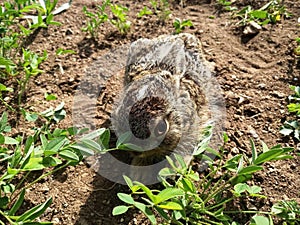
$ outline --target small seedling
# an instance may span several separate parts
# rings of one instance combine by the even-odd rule
[[[27,85],[31,77],[35,76],[43,72],[43,71],[39,69],[40,64],[47,59],[47,53],[45,50],[43,55],[41,56],[28,50],[23,49],[23,54],[22,61],[21,63],[23,68],[24,74],[18,81],[20,89],[18,95],[18,101],[19,107],[21,104],[21,100],[25,93]]]
[[[150,15],[154,13],[149,9],[147,8],[149,7],[145,6],[144,7],[137,15],[138,18],[140,18],[146,15]]]
[[[102,24],[108,21],[108,16],[105,12],[106,8],[110,5],[110,0],[106,0],[102,5],[103,6],[97,6],[97,11],[94,13],[90,11],[87,10],[86,6],[83,7],[83,11],[85,14],[89,19],[86,26],[81,29],[85,32],[87,32],[94,38],[96,38],[99,30]]]
[[[227,11],[233,11],[238,9],[236,7],[232,7],[233,1],[223,0],[217,0],[217,4],[223,8]]]
[[[171,12],[169,6],[168,0],[161,0],[157,1],[155,0],[151,0],[150,2],[153,8],[155,14],[158,18],[160,22],[164,24],[166,20],[170,18]]]
[[[289,99],[289,103],[287,106],[289,112],[295,114],[298,119],[300,116],[300,87],[298,86],[290,86],[290,88],[293,92],[294,90],[294,94],[289,96],[288,99]],[[300,141],[300,134],[299,136],[300,129],[300,125],[297,119],[295,120],[285,121],[283,125],[280,129],[280,133],[285,136],[289,136],[293,134],[293,137]]]
[[[114,17],[113,19],[110,19],[111,24],[112,24],[118,29],[121,34],[125,34],[129,32],[130,31],[131,23],[131,22],[127,20],[127,17],[126,12],[128,12],[128,8],[126,7],[115,4],[111,4],[110,7]]]
[[[189,27],[193,26],[193,22],[192,24],[191,20],[187,19],[189,20],[184,20],[182,21],[178,18],[176,18],[173,24],[173,25],[175,29],[175,33],[178,34],[182,32],[186,27]]]

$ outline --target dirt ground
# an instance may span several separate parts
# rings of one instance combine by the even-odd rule
[[[43,65],[44,73],[36,78],[30,83],[26,101],[27,108],[33,111],[40,112],[64,100],[68,118],[61,122],[60,127],[68,127],[73,125],[72,117],[73,99],[76,90],[87,69],[100,57],[114,48],[141,38],[153,38],[163,34],[171,34],[174,30],[172,25],[174,18],[189,19],[193,22],[193,27],[188,28],[184,31],[194,34],[201,40],[207,60],[215,64],[216,77],[222,89],[226,104],[226,128],[230,141],[226,147],[229,152],[229,157],[239,153],[251,154],[249,139],[253,138],[257,144],[262,140],[269,146],[280,144],[287,146],[299,147],[297,143],[292,140],[284,138],[279,134],[279,128],[288,117],[288,113],[286,108],[289,85],[300,85],[300,66],[293,53],[295,46],[295,38],[300,36],[300,31],[297,20],[300,15],[300,1],[290,0],[284,1],[288,11],[295,15],[289,19],[282,20],[275,25],[267,25],[256,35],[248,36],[242,35],[242,30],[235,25],[236,20],[230,20],[230,13],[221,11],[212,0],[186,0],[184,7],[180,6],[179,1],[171,1],[171,19],[167,21],[165,25],[159,24],[155,15],[149,15],[137,20],[136,14],[147,4],[143,1],[113,1],[129,7],[129,14],[128,18],[132,23],[132,28],[129,34],[121,36],[108,22],[100,29],[98,42],[92,41],[81,29],[86,23],[86,18],[81,10],[85,4],[91,11],[99,1],[74,0],[70,9],[64,13],[56,16],[55,20],[61,22],[62,26],[52,26],[47,30],[41,30],[31,44],[30,48],[39,52],[47,50],[49,58]],[[82,162],[79,166],[69,168],[46,179],[32,187],[26,194],[29,204],[37,204],[51,196],[54,202],[41,219],[49,219],[56,224],[67,225],[74,224],[78,225],[125,224],[150,224],[135,211],[122,216],[114,217],[111,214],[113,207],[121,203],[116,197],[117,193],[127,191],[126,186],[113,183],[100,176]],[[264,202],[263,207],[268,207],[280,199],[294,199],[300,203],[299,189],[300,185],[300,157],[293,160],[276,162],[268,164],[266,170],[255,177],[255,182],[263,187],[263,193],[270,197]],[[108,87],[105,101],[109,104],[102,108],[99,117],[99,125],[109,118],[110,101],[118,92],[117,88]],[[267,1],[255,0],[240,0],[237,5],[241,7],[249,4],[255,7],[261,6]],[[76,54],[56,57],[55,52],[59,48],[75,50]],[[45,92],[52,93],[58,95],[58,100],[49,102],[43,101]]]

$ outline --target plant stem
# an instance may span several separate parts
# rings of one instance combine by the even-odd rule
[[[0,215],[2,215],[10,224],[14,224],[14,223],[1,209],[0,211]],[[5,225],[5,223],[4,223],[1,221],[0,220],[1,225]]]
[[[272,213],[271,212],[257,211],[224,211],[224,213],[232,214],[239,213],[243,213],[248,214],[246,213],[253,214],[263,214],[272,215]]]
[[[67,163],[57,168],[50,171],[49,172],[42,175],[32,182],[26,185],[23,189],[27,189],[29,188],[36,183],[42,179],[62,169],[68,166],[69,166],[70,162],[67,162]],[[20,194],[21,190],[15,195],[18,196]],[[14,195],[13,200],[15,197]]]

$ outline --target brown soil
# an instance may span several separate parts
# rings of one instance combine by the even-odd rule
[[[249,36],[242,35],[242,30],[235,25],[236,21],[231,21],[229,12],[221,12],[215,4],[205,0],[195,1],[184,1],[186,6],[182,7],[175,1],[171,5],[172,15],[165,25],[159,24],[155,15],[146,16],[137,20],[136,15],[146,4],[142,1],[116,1],[129,8],[129,19],[132,23],[132,28],[130,33],[124,36],[120,35],[109,23],[100,28],[98,43],[89,38],[80,30],[86,23],[86,18],[81,10],[85,4],[89,9],[94,9],[96,2],[74,0],[71,8],[67,11],[54,18],[63,24],[57,27],[52,26],[39,32],[29,47],[39,53],[46,49],[50,57],[43,65],[44,73],[32,80],[26,98],[26,106],[32,111],[40,112],[64,100],[67,113],[67,118],[60,123],[61,127],[73,126],[72,117],[73,98],[76,89],[87,69],[100,57],[114,48],[141,38],[152,38],[164,34],[171,34],[173,30],[172,22],[174,18],[189,19],[193,22],[194,26],[185,30],[201,39],[206,57],[210,61],[215,64],[216,77],[223,91],[227,111],[226,130],[230,140],[227,147],[230,156],[240,153],[251,154],[249,139],[253,138],[257,144],[263,141],[269,146],[280,144],[297,148],[297,143],[292,140],[284,139],[279,133],[279,128],[288,116],[286,106],[289,93],[289,85],[300,85],[299,78],[299,63],[292,52],[295,47],[295,38],[300,36],[297,20],[300,10],[300,1],[286,0],[285,4],[287,8],[294,16],[289,19],[283,20],[275,25],[268,25],[255,35]],[[75,225],[112,224],[149,224],[146,219],[135,212],[117,217],[111,215],[113,207],[121,203],[116,197],[117,193],[127,191],[126,186],[116,185],[97,174],[83,163],[77,166],[69,168],[46,179],[32,187],[27,193],[28,204],[37,204],[49,197],[53,196],[53,203],[42,219],[49,219],[56,224]],[[264,206],[268,207],[273,203],[281,199],[294,199],[300,203],[299,189],[300,183],[300,157],[295,159],[268,164],[266,170],[255,177],[255,181],[263,187],[263,193],[270,197],[264,202]],[[100,124],[110,117],[108,113],[111,108],[111,104],[107,104],[98,115]],[[115,86],[106,88],[105,98],[108,103],[118,92]],[[55,51],[59,48],[76,50],[76,54],[65,56],[56,56]],[[244,0],[239,3],[240,7],[250,4],[256,7],[262,5],[267,1],[255,0]],[[45,92],[52,93],[58,95],[58,100],[51,102],[43,101]],[[25,126],[16,132],[23,132],[29,125]],[[214,19],[210,18],[214,14]]]

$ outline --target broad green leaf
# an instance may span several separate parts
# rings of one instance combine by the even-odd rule
[[[57,137],[46,144],[44,151],[54,152],[55,153],[59,151],[59,149],[67,143],[68,143],[68,141],[66,137]],[[51,154],[45,154],[46,156]]]
[[[25,193],[25,189],[22,189],[22,190],[19,195],[18,199],[14,204],[10,210],[9,209],[8,215],[12,216],[15,215],[15,214],[21,206],[24,200]]]
[[[19,144],[19,140],[18,142],[16,139],[9,137],[5,136],[5,139],[4,144],[11,145],[15,145]]]
[[[183,209],[182,205],[178,204],[180,203],[172,202],[167,202],[165,203],[157,205],[161,208],[171,210],[181,210]]]
[[[126,203],[131,204],[131,205],[135,203],[134,199],[131,197],[131,195],[123,193],[118,193],[117,195],[119,199]]]
[[[153,203],[156,202],[156,197],[148,187],[143,184],[139,182],[135,181],[134,184],[138,185],[145,193]]]
[[[117,144],[116,142],[116,146],[118,149],[120,145],[125,143],[129,141],[131,137],[131,133],[130,132],[126,132],[124,133],[118,137]]]
[[[120,144],[116,147],[120,150],[129,150],[133,151],[142,152],[144,151],[141,147],[131,143],[127,143],[123,144]]]
[[[55,157],[49,156],[43,158],[43,162],[42,162],[45,167],[54,167],[58,165],[62,164],[62,161],[59,159]]]
[[[235,185],[234,188],[235,193],[240,194],[241,194],[248,190],[249,188],[249,186],[245,183],[239,183]]]
[[[99,139],[101,144],[102,144],[105,149],[108,149],[109,147],[110,136],[110,132],[109,129],[107,129],[101,134]]]
[[[155,216],[151,210],[144,204],[143,203],[135,202],[134,206],[143,212],[148,218],[153,225],[156,225],[157,223]]]
[[[285,128],[281,128],[279,132],[281,134],[285,136],[289,136],[290,135],[293,133],[293,129]]]
[[[95,141],[91,139],[83,139],[83,141],[82,139],[80,143],[79,141],[79,145],[83,146],[81,145],[83,145],[88,148],[94,152],[96,152],[97,153],[102,151],[103,149],[101,145]]]
[[[254,164],[259,165],[269,161],[273,160],[277,157],[283,154],[284,154],[284,150],[282,149],[272,149],[274,150],[270,150],[266,152],[260,154],[254,162]]]
[[[195,193],[196,191],[196,190],[195,186],[191,180],[184,178],[181,180],[181,182],[183,185],[183,187],[186,192],[190,192]]]
[[[36,157],[38,158],[31,157],[28,161],[21,169],[25,171],[30,171],[41,170],[45,168],[45,166],[43,164],[43,158],[41,157]]]
[[[157,195],[156,194],[156,198],[154,202],[152,203],[157,204],[158,204],[165,201],[170,199],[173,198],[180,196],[183,196],[184,195],[184,191],[180,189],[176,188],[167,188],[163,190]]]
[[[112,215],[114,216],[122,214],[128,211],[129,207],[128,206],[120,205],[121,206],[117,206],[113,208]]]
[[[244,174],[252,174],[263,169],[263,168],[264,167],[255,165],[252,165],[245,167],[238,172],[239,175]]]
[[[79,150],[83,156],[90,156],[94,155],[94,151],[90,148],[86,146],[82,143],[76,143],[78,144],[74,144],[70,146],[71,148]]]
[[[267,18],[268,13],[266,12],[268,11],[257,10],[253,10],[251,13],[252,16],[258,19],[263,19]]]
[[[249,193],[250,194],[256,194],[260,192],[261,192],[262,188],[256,185],[252,185],[254,186],[249,186],[249,189],[247,190]]]
[[[123,176],[123,177],[128,187],[131,189],[131,188],[133,185],[132,181],[128,176],[124,175]]]
[[[49,198],[47,201],[32,208],[21,215],[16,221],[16,222],[27,221],[27,220],[32,221],[37,218],[44,213],[46,209],[50,206],[52,202],[52,198]]]
[[[251,218],[251,220],[250,225],[270,225],[270,222],[268,218],[264,216],[260,216],[256,215],[255,216]]]
[[[80,160],[77,154],[69,150],[64,150],[59,152],[59,156],[66,160],[76,162],[80,161]]]
[[[105,128],[102,128],[98,129],[86,135],[85,135],[79,139],[82,140],[88,139],[90,140],[94,139],[100,136],[104,133],[106,129]]]

